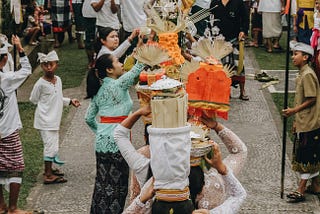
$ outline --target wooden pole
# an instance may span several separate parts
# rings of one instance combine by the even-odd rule
[[[289,71],[290,50],[290,39],[291,19],[291,1],[287,0],[287,4],[289,4],[289,8],[287,16],[287,39],[286,58],[286,62],[285,81],[284,100],[284,104],[283,107],[285,110],[288,106],[288,99]],[[283,198],[284,192],[284,186],[285,168],[286,146],[286,137],[287,131],[286,133],[287,127],[287,118],[283,116],[283,124],[282,143],[282,152],[281,171],[281,198]]]

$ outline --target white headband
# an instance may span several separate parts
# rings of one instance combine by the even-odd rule
[[[57,54],[56,51],[53,50],[47,54],[39,53],[38,52],[38,57],[37,61],[41,61],[39,62],[42,63],[52,61],[58,61],[59,59]]]
[[[8,39],[6,35],[2,34],[0,34],[0,54],[6,54],[10,51],[8,50],[10,46],[11,48],[12,46],[8,41]]]
[[[308,54],[312,56],[314,55],[314,49],[309,45],[301,42],[291,41],[290,43],[290,47],[292,51],[301,51]]]

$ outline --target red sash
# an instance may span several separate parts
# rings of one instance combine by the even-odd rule
[[[111,117],[107,116],[100,116],[100,123],[120,123],[128,117],[129,116],[113,116],[115,117],[109,116]]]

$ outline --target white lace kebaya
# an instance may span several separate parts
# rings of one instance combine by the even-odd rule
[[[216,169],[212,168],[204,174],[205,176],[205,184],[201,193],[197,196],[198,208],[201,209],[206,209],[210,210],[210,214],[221,213],[228,214],[237,213],[247,194],[241,184],[234,175],[238,174],[243,166],[247,156],[247,149],[244,143],[240,140],[238,136],[229,129],[225,127],[218,134],[218,135],[229,151],[229,155],[223,160],[228,169],[226,175],[219,174]],[[131,143],[129,138],[128,138],[130,130],[120,125],[115,130],[114,136],[119,149],[136,176],[140,187],[143,187],[141,192],[151,184],[150,180],[146,182],[146,177],[150,161],[150,160],[143,155],[137,152]],[[151,213],[152,204],[154,199],[150,199],[145,203],[141,203],[139,196],[138,196],[123,213],[126,214]],[[133,190],[134,195],[138,193],[137,191]]]

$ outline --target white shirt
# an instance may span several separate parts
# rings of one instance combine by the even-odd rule
[[[63,105],[67,106],[70,102],[70,98],[64,98],[62,92],[62,83],[60,77],[56,76],[56,83],[54,84],[49,82],[42,78],[37,81],[34,86],[30,96],[30,101],[35,104],[38,104],[35,112],[34,123],[34,128],[42,130],[59,130],[62,114],[63,109]]]
[[[195,5],[196,5],[202,8],[206,9],[210,8],[211,0],[196,0],[194,4]]]
[[[94,10],[91,5],[91,0],[84,0],[83,7],[82,6],[82,11],[83,17],[88,18],[96,18],[97,14]]]
[[[18,105],[16,95],[16,91],[22,84],[26,79],[32,72],[31,66],[27,57],[25,56],[20,58],[21,69],[15,72],[12,71],[0,72],[0,86],[4,92],[7,97],[4,107],[3,111],[3,115],[0,119],[0,137],[3,138],[8,136],[18,129],[22,129],[22,125],[19,113]]]
[[[119,58],[123,56],[123,55],[126,51],[131,45],[131,43],[127,40],[126,40],[119,46],[113,51],[112,51],[105,46],[102,46],[99,52],[98,53],[97,57],[98,59],[101,55],[106,54],[111,54],[116,57]]]
[[[114,29],[119,30],[120,28],[120,22],[118,18],[117,13],[112,13],[111,8],[111,4],[110,0],[105,0],[104,3],[104,4],[101,9],[97,12],[97,17],[96,24],[97,26],[106,27],[110,27]],[[101,0],[91,0],[91,4],[93,3],[97,3]],[[119,0],[115,0],[115,4],[119,4]]]
[[[144,0],[120,0],[121,10],[121,16],[124,30],[128,32],[132,32],[135,28],[138,28],[146,25],[147,16],[146,15],[143,8],[144,4]]]
[[[260,0],[258,8],[258,12],[281,12],[281,6],[282,8],[281,1],[279,0]]]

